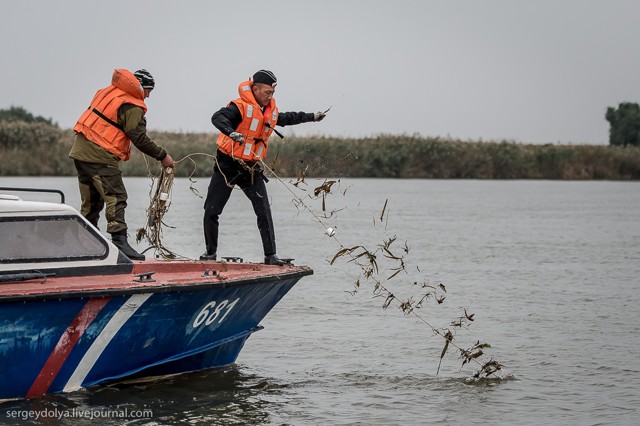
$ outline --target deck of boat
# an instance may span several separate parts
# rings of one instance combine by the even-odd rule
[[[251,263],[179,260],[175,261],[157,260],[135,261],[132,272],[125,274],[106,274],[63,277],[47,276],[35,276],[30,279],[4,282],[0,282],[0,302],[9,300],[47,298],[57,297],[62,298],[85,296],[90,297],[104,295],[129,294],[145,292],[160,292],[212,287],[221,287],[256,284],[262,282],[270,282],[314,274],[310,267],[289,265],[279,266]]]

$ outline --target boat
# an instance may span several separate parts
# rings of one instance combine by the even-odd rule
[[[52,393],[70,392],[100,384],[224,367],[234,364],[248,337],[263,328],[259,323],[302,277],[313,274],[309,267],[289,264],[278,266],[245,262],[240,258],[224,258],[219,261],[172,260],[154,259],[143,261],[132,261],[124,255],[74,208],[64,203],[64,194],[56,190],[43,190],[60,194],[61,202],[30,201],[11,193],[16,188],[0,188],[0,400],[30,398]]]

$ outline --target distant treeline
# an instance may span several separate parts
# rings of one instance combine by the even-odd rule
[[[640,146],[536,145],[504,141],[463,141],[444,138],[403,135],[380,135],[375,137],[357,139],[330,137],[287,137],[284,141],[272,136],[266,163],[281,177],[305,176],[310,177],[363,177],[477,179],[585,179],[640,180]],[[73,140],[73,131],[62,129],[49,121],[35,118],[30,121],[12,119],[0,121],[0,175],[9,176],[33,175],[38,176],[74,176],[76,172],[68,153]],[[188,133],[150,132],[150,136],[170,153],[176,161],[190,155],[176,166],[177,176],[209,176],[212,170],[216,133]],[[132,147],[132,159],[121,166],[126,176],[146,176],[148,173],[144,155]],[[157,162],[147,157],[153,171],[157,171]]]

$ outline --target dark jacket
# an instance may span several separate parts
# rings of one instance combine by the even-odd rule
[[[227,136],[235,130],[242,121],[242,116],[237,106],[232,102],[227,106],[222,108],[213,114],[211,121],[216,128]],[[296,112],[280,112],[278,118],[277,125],[280,126],[295,125],[314,121],[314,113]]]
[[[242,121],[242,116],[237,106],[232,102],[227,106],[222,108],[213,114],[211,120],[213,125],[221,132],[228,135],[234,131]],[[219,150],[217,150],[217,154],[218,164],[222,172],[230,176],[235,179],[236,176],[242,176],[249,173],[241,164]],[[280,112],[278,118],[277,125],[280,126],[294,125],[314,121],[314,113],[296,112]],[[247,162],[253,169],[263,177],[262,170],[259,164]]]

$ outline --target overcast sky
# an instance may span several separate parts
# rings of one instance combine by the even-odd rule
[[[72,127],[97,90],[108,85],[114,68],[148,69],[156,79],[156,88],[148,102],[148,127],[153,130],[212,132],[211,114],[237,96],[237,85],[261,68],[272,70],[278,78],[276,97],[280,111],[315,111],[333,107],[325,121],[284,128],[284,134],[363,137],[382,133],[448,137],[466,140],[511,140],[527,143],[607,144],[609,126],[604,117],[606,108],[625,101],[640,102],[640,24],[640,1],[632,0],[438,0],[370,0],[174,1],[0,0],[2,55],[0,71],[0,107],[22,106],[33,113],[52,119],[65,128]]]

